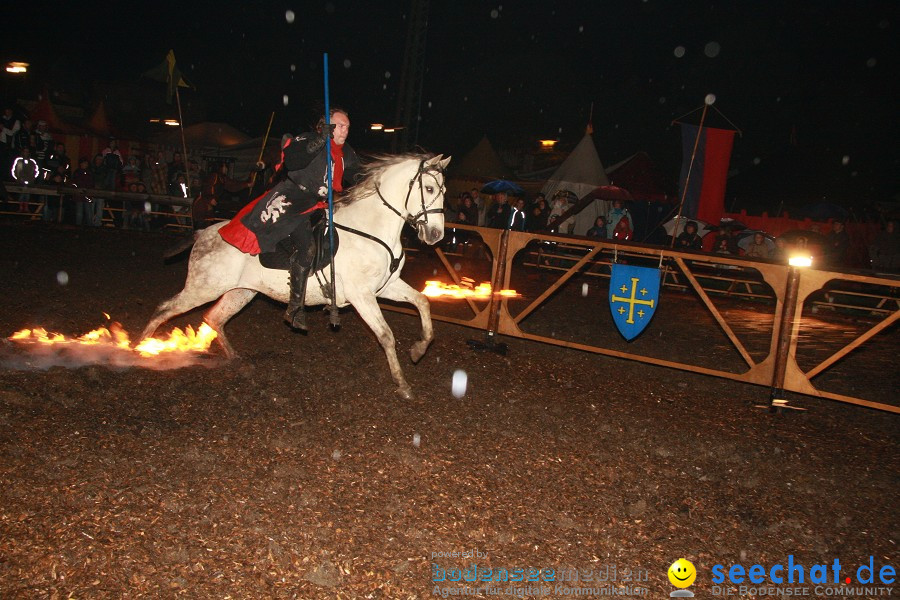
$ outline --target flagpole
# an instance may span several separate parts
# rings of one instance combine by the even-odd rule
[[[324,93],[325,107],[324,111],[326,140],[326,174],[329,217],[329,242],[331,259],[330,264],[331,286],[331,304],[329,308],[329,321],[332,328],[337,329],[340,325],[340,321],[337,304],[334,257],[334,217],[333,194],[332,167],[330,123],[329,84],[328,53],[324,53],[323,61],[324,67]]]
[[[680,220],[689,185],[691,174],[700,140],[702,134],[702,130],[708,110],[709,105],[705,100],[701,116],[698,131],[694,144],[684,185],[675,222],[675,226],[670,244],[670,248],[674,247],[678,224]]]
[[[186,185],[187,197],[191,199],[190,180],[189,163],[186,146],[183,121],[178,82],[175,82],[175,93],[178,111],[183,153],[183,159],[186,171],[185,175]]]
[[[259,156],[257,162],[257,164],[261,162],[264,155],[265,149],[270,132],[274,117],[274,111],[272,111],[266,132],[263,141]],[[250,182],[250,187],[251,193],[258,171],[254,171],[251,175]]]

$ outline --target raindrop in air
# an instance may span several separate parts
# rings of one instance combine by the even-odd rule
[[[64,286],[68,284],[69,278],[67,272],[63,271],[59,271],[56,275],[56,277],[58,284]]]
[[[148,214],[152,212],[152,206],[150,202],[145,202],[144,205],[144,212]]]
[[[295,64],[291,64],[290,67],[291,72],[295,72],[296,70],[296,66]]]
[[[331,456],[333,460],[338,460],[342,457],[342,453],[340,450],[336,449],[332,452]]]
[[[432,103],[430,100],[427,105],[429,107],[427,108],[432,108]]]
[[[704,53],[707,57],[712,58],[716,57],[720,52],[721,48],[719,43],[715,42],[710,42],[705,45],[704,49]]]
[[[466,95],[464,98],[464,102],[468,101],[468,97]]]
[[[433,275],[436,276],[438,272],[436,267],[435,269],[434,267],[433,271]]]
[[[415,447],[420,447],[421,442],[421,438],[419,433],[415,433],[412,438],[412,442]]]
[[[283,105],[286,106],[289,104],[289,98],[287,94],[286,94],[284,95],[283,96]]]
[[[285,17],[286,21],[290,24],[294,22],[295,18],[295,14],[293,10],[287,10],[285,13]]]
[[[676,58],[680,58],[684,56],[686,51],[685,47],[678,45],[674,50],[674,55]]]
[[[583,283],[581,293],[584,298],[588,295],[589,287],[588,283]]]
[[[847,165],[849,164],[850,160],[850,159],[849,155],[844,155],[842,158],[842,165],[846,166]]]
[[[876,58],[872,57],[873,58],[869,58],[866,62],[866,66],[872,69],[875,65],[876,67],[877,62]]]
[[[349,59],[345,59],[343,62],[343,66],[346,68],[350,68],[351,64],[351,62]]]
[[[459,271],[461,270],[461,264],[458,262],[453,265],[454,270]]]
[[[451,389],[452,395],[456,398],[461,398],[465,395],[467,386],[467,376],[466,372],[460,369],[454,371],[452,378]]]
[[[755,157],[753,160],[753,164],[755,165],[759,165],[761,163],[761,159],[759,157]]]
[[[386,90],[387,88],[387,84],[383,84],[383,90]]]
[[[490,15],[492,19],[497,19],[499,15],[499,14],[498,10],[495,9],[491,11]]]
[[[714,104],[716,100],[716,98],[715,94],[707,94],[704,100],[705,104],[710,105]]]
[[[391,75],[390,71],[386,71],[384,75],[385,78],[389,79],[391,76]]]
[[[578,27],[580,28],[578,29],[579,33],[583,33],[584,29],[584,26],[583,25]]]
[[[664,96],[659,98],[659,102],[660,104],[664,104],[666,102],[666,98]]]

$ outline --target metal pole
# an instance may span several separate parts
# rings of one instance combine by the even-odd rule
[[[678,209],[675,226],[670,244],[670,248],[674,247],[678,224],[681,216],[689,185],[691,175],[702,131],[709,105],[704,100],[704,105],[699,125],[698,131],[693,148],[689,165],[688,171],[686,175],[684,187]]]
[[[800,277],[800,270],[792,265],[789,270],[779,326],[779,335],[776,350],[775,361],[770,399],[770,411],[774,412],[778,407],[786,404],[784,397],[784,384],[787,364],[789,356],[797,305]]]
[[[178,83],[176,81],[175,92],[178,110],[180,130],[183,150],[183,158],[185,169],[185,181],[187,198],[192,199],[192,195],[190,187],[190,170],[184,133],[184,128]],[[192,203],[188,213],[189,221],[191,225],[191,230],[194,230]]]
[[[264,138],[258,159],[257,164],[262,161],[264,155],[265,149],[270,132],[274,117],[274,111],[270,114],[270,118],[266,132]],[[252,189],[255,182],[256,176],[258,171],[254,171],[251,175],[250,182],[250,190],[252,195]]]
[[[329,321],[332,328],[336,329],[341,325],[336,300],[336,288],[334,258],[334,216],[332,170],[331,141],[331,135],[326,136],[326,173],[329,216],[329,242],[331,258],[330,266],[331,284],[331,304],[329,308]],[[325,122],[326,132],[330,134],[330,114],[329,91],[328,58],[328,54],[324,52],[324,88],[325,110]]]

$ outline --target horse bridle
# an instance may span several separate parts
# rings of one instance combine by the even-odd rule
[[[445,191],[445,186],[441,184],[438,193],[427,207],[425,203],[423,177],[427,174],[433,176],[437,183],[437,174],[444,175],[444,170],[437,164],[425,168],[426,159],[421,159],[415,176],[410,180],[408,192],[404,204],[405,216],[385,200],[376,181],[375,185],[376,193],[383,204],[408,224],[415,229],[419,223],[428,223],[428,214],[443,213],[443,208],[429,208]],[[389,267],[391,275],[398,269],[405,252],[401,249],[400,255],[395,257],[390,247],[382,240],[368,233],[333,222],[334,227],[360,236],[373,241],[385,248],[391,258]],[[419,189],[422,210],[414,215],[409,210],[408,206],[413,188],[417,181]]]
[[[439,192],[427,207],[425,203],[423,178],[426,174],[432,176],[437,183],[437,174],[444,175],[444,170],[438,165],[431,165],[425,169],[426,159],[421,159],[416,174],[409,182],[409,186],[404,205],[404,209],[408,215],[405,216],[390,204],[386,200],[380,192],[380,188],[377,182],[375,184],[375,189],[379,198],[384,205],[414,228],[420,223],[428,223],[428,214],[439,213],[443,213],[443,208],[429,208],[436,200],[441,195],[445,192],[445,188],[443,184],[440,185]],[[413,188],[418,181],[418,184],[422,210],[414,215],[410,211],[408,206]]]

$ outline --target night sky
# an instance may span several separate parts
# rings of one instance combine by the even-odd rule
[[[673,119],[701,106],[707,93],[716,94],[715,106],[744,132],[736,141],[726,204],[768,205],[785,196],[855,205],[890,199],[898,193],[898,32],[900,4],[893,0],[878,2],[665,2],[661,0],[606,2],[456,2],[431,0],[418,144],[429,150],[458,156],[473,147],[485,133],[497,148],[533,146],[540,137],[552,137],[571,147],[582,137],[592,102],[594,137],[601,159],[607,166],[644,149],[674,181],[682,155],[678,128],[669,126]],[[197,92],[186,92],[185,101],[204,108],[209,120],[228,122],[252,135],[262,135],[270,112],[276,110],[275,132],[296,131],[308,127],[323,103],[322,53],[330,53],[331,101],[348,108],[353,124],[350,142],[363,149],[382,149],[384,141],[365,129],[370,122],[393,123],[410,3],[334,1],[257,3],[102,3],[47,5],[18,3],[5,9],[2,59],[30,61],[32,80],[46,78],[57,86],[138,80],[141,73],[159,63],[171,47]],[[728,123],[713,112],[709,125],[728,127]]]

